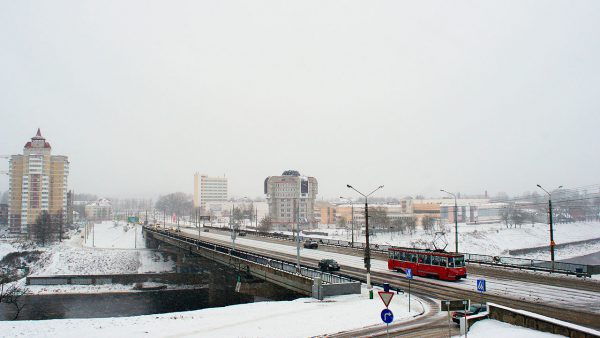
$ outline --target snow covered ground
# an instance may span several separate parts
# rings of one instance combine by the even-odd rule
[[[490,319],[488,320],[483,320],[475,323],[468,332],[468,337],[473,338],[507,337],[516,338],[553,338],[562,337],[564,336],[534,330]],[[466,336],[462,335],[461,338]]]
[[[284,302],[263,302],[177,313],[131,317],[91,319],[73,319],[38,321],[0,322],[0,337],[30,336],[43,337],[57,336],[72,337],[84,335],[93,337],[116,336],[202,336],[237,337],[241,336],[264,337],[305,337],[337,332],[381,323],[380,315],[383,305],[379,299],[369,300],[364,288],[362,295],[353,295],[334,297],[321,301],[305,298]],[[89,236],[86,242],[77,235],[67,242],[46,248],[43,258],[32,270],[35,274],[87,273],[127,273],[171,270],[174,262],[159,261],[152,250],[144,249],[138,226],[138,240],[136,244],[133,229],[124,230],[124,225],[107,222],[95,226],[93,244]],[[488,254],[512,248],[521,248],[542,245],[546,242],[547,231],[542,230],[542,225],[525,226],[521,229],[505,229],[498,225],[479,226],[470,230],[471,226],[461,225],[459,232],[464,240],[464,251],[476,252],[476,239],[487,241],[492,238],[496,249],[489,249]],[[516,286],[514,281],[488,280],[488,292],[503,294],[509,292],[519,298],[535,301],[541,297],[561,305],[565,296],[578,298],[578,302],[600,304],[599,295],[582,292],[575,294],[566,293],[560,288],[541,287],[529,284]],[[501,337],[550,337],[555,336],[494,321],[483,321],[474,325],[469,333],[470,337],[496,336]],[[407,295],[395,295],[390,306],[397,321],[409,319],[421,310],[413,298],[413,313],[407,313]],[[597,223],[575,228],[564,227],[562,234],[570,241],[600,237],[595,229],[600,227]],[[374,237],[375,243],[408,246],[413,241],[424,241],[428,235],[422,232],[412,236],[382,235]],[[362,258],[303,249],[302,255],[313,258],[324,256],[337,259],[342,265],[362,266]],[[96,292],[101,289],[90,290],[88,286],[50,287],[36,287],[35,293]],[[267,245],[269,249],[294,254],[296,249],[290,246],[238,238],[237,243],[256,246]],[[458,283],[469,289],[475,289],[475,275]],[[373,270],[388,272],[384,261],[373,260]],[[111,292],[130,289],[130,286],[101,286]],[[201,235],[228,241],[229,237],[210,232]],[[332,235],[344,240],[349,235],[339,230],[331,230]],[[197,235],[197,230],[183,230]],[[518,237],[520,244],[514,243]],[[390,277],[398,277],[393,272]]]
[[[520,227],[507,228],[502,223],[468,225],[460,222],[458,226],[459,240],[459,248],[461,252],[475,253],[486,255],[508,255],[508,250],[521,249],[549,245],[549,225],[540,223],[533,224],[525,224]],[[559,244],[590,239],[600,238],[600,222],[577,222],[577,223],[554,224],[554,241]],[[370,236],[370,242],[376,244],[423,248],[430,247],[435,238],[434,234],[418,228],[413,234],[388,233],[384,234],[379,233]],[[556,250],[556,260],[565,259],[592,253],[600,252],[600,244],[588,245],[575,246]],[[310,237],[335,239],[350,241],[352,232],[344,229],[319,229],[320,232],[327,232],[329,236],[310,235]],[[454,224],[447,224],[443,227],[445,234],[445,238],[448,244],[446,250],[454,250]],[[539,253],[526,256],[529,258],[550,260],[547,253]],[[366,238],[355,228],[355,241],[364,242]]]
[[[126,223],[103,222],[95,225],[94,233],[86,238],[82,238],[83,232],[70,234],[71,238],[60,243],[44,246],[28,247],[28,250],[39,250],[43,252],[39,260],[29,266],[31,276],[71,274],[83,275],[106,274],[125,274],[171,272],[175,270],[175,262],[160,252],[154,250],[146,249],[141,234],[141,226],[137,226],[136,232],[132,227],[127,227]],[[131,290],[131,285],[89,286],[85,288],[73,286],[33,286],[28,288],[34,293],[64,293],[70,290],[74,293],[89,292],[110,292]],[[10,252],[23,251],[18,242],[11,240],[0,241],[0,253],[2,257]],[[26,281],[22,279],[18,282],[23,285]],[[137,242],[134,236],[137,232]]]
[[[26,321],[0,322],[0,337],[17,337],[24,336],[47,337],[175,337],[187,336],[206,337],[307,337],[343,331],[382,323],[380,313],[385,307],[379,299],[369,300],[366,288],[363,287],[361,295],[352,295],[332,297],[321,301],[310,298],[302,298],[291,301],[253,303],[185,312],[130,317],[87,319],[72,319],[37,321]],[[409,319],[425,310],[420,303],[412,299],[411,312],[408,312],[408,295],[395,295],[389,307],[394,314],[395,322]]]

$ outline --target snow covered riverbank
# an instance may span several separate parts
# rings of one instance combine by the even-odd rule
[[[176,313],[115,318],[76,319],[0,322],[0,337],[34,336],[39,337],[150,337],[196,336],[201,337],[307,337],[343,331],[382,323],[380,313],[384,307],[380,299],[369,299],[367,289],[363,287],[361,295],[352,295],[333,297],[320,301],[310,298],[302,298],[291,301],[271,302],[262,302]],[[425,310],[420,303],[413,297],[411,304],[412,312],[408,313],[408,299],[406,295],[395,295],[389,307],[394,314],[395,322],[408,320]]]
[[[508,228],[503,224],[499,223],[487,224],[472,224],[458,223],[459,251],[477,254],[507,256],[509,250],[530,248],[548,245],[549,241],[549,228],[547,224],[539,223],[533,224],[525,224],[519,227]],[[374,244],[424,248],[431,247],[435,237],[434,233],[419,228],[413,233],[376,233],[370,237],[370,242]],[[600,238],[600,222],[579,222],[575,223],[562,223],[554,225],[554,240],[558,244],[591,239]],[[574,247],[561,248],[556,250],[556,257],[557,261],[600,251],[600,244],[587,244]],[[344,229],[325,229],[319,229],[319,231],[328,233],[328,236],[312,235],[309,237],[336,239],[348,241],[351,239],[351,232]],[[445,234],[444,238],[448,244],[446,250],[454,250],[455,224],[446,224],[443,228]],[[355,228],[355,242],[365,242],[365,235]],[[529,258],[541,259],[550,258],[543,253],[525,255]]]

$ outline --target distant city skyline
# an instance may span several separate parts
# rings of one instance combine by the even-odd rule
[[[40,128],[57,153],[70,157],[69,189],[98,196],[151,198],[177,191],[193,194],[193,173],[228,177],[229,196],[263,197],[263,178],[291,169],[319,179],[318,200],[341,196],[358,197],[346,184],[366,191],[385,184],[378,197],[428,196],[441,197],[440,189],[471,195],[504,192],[513,195],[536,191],[536,185],[575,187],[600,183],[597,128],[600,123],[600,43],[600,1],[561,2],[449,2],[345,1],[309,2],[243,1],[174,3],[132,1],[115,3],[58,1],[37,3],[5,2],[0,13],[0,69],[0,155],[19,154],[25,141]],[[0,175],[0,191],[8,191],[8,176]],[[0,157],[0,171],[8,171],[8,162]]]

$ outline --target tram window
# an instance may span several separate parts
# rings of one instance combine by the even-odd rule
[[[456,267],[464,267],[464,257],[460,256],[462,257],[456,257],[455,259],[455,263]]]
[[[432,260],[431,264],[434,265],[440,265],[440,261],[439,258],[441,257],[437,256],[432,256]]]
[[[440,265],[445,267],[446,265],[447,267],[447,258],[445,257],[440,257]]]
[[[417,261],[417,255],[413,253],[409,253],[408,256],[409,257],[411,262],[416,263]]]
[[[406,253],[404,252],[399,252],[399,260],[405,261],[406,259]]]
[[[454,267],[454,258],[452,257],[448,257],[448,267],[454,268],[452,267]]]
[[[431,256],[429,255],[425,255],[423,258],[423,264],[426,264],[431,265]]]

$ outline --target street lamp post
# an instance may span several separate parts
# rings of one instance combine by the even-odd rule
[[[235,251],[235,242],[237,234],[236,233],[236,228],[234,218],[235,209],[235,205],[236,204],[232,203],[232,210],[230,216],[230,227],[232,232],[231,233],[232,243],[233,251]]]
[[[299,236],[300,230],[300,198],[299,196],[295,202],[295,206],[294,207],[296,215],[295,219],[296,223],[296,269],[298,273],[301,273],[300,256],[300,234]]]
[[[366,195],[362,193],[347,183],[347,187],[355,191],[365,198],[365,218],[366,240],[366,246],[364,252],[364,257],[365,267],[367,271],[367,288],[372,289],[370,274],[370,268],[371,266],[370,259],[369,232],[368,221],[369,221],[368,214],[368,197],[378,190],[384,187],[383,185],[378,187],[370,193]]]
[[[458,245],[458,231],[457,212],[457,199],[455,194],[449,192],[442,189],[439,191],[452,195],[454,198],[455,203],[454,206],[454,210],[455,230],[455,252],[457,253],[459,252]]]
[[[553,239],[553,214],[552,209],[551,194],[555,191],[562,188],[562,185],[558,187],[558,188],[551,192],[549,192],[543,188],[540,184],[537,184],[537,188],[538,187],[544,191],[548,196],[549,200],[548,199],[549,213],[550,237],[550,250],[552,266],[552,270],[554,267],[555,256],[554,249],[555,243]]]
[[[351,246],[354,247],[354,213],[353,202],[351,199],[340,196],[340,199],[347,200],[351,205],[351,225],[352,229],[351,240]]]

